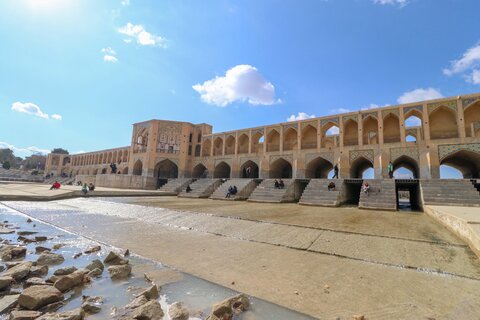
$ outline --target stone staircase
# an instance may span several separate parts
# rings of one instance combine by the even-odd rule
[[[188,184],[192,183],[193,179],[189,178],[178,178],[176,179],[168,179],[167,183],[160,187],[159,190],[162,194],[177,195],[182,191],[184,191]]]
[[[210,197],[211,199],[230,200],[246,200],[261,181],[257,179],[251,179],[239,178],[237,179],[232,179],[228,180],[217,188],[214,193]],[[227,193],[230,186],[236,186],[238,191],[236,195],[232,195],[229,199],[225,197]]]
[[[257,186],[248,199],[248,201],[253,202],[281,203],[282,202],[294,202],[295,200],[294,190],[295,186],[295,179],[283,179],[285,187],[282,189],[275,189],[274,184],[275,179],[265,179]]]
[[[189,185],[192,190],[188,194],[184,188],[178,195],[179,197],[198,198],[207,198],[224,182],[220,179],[199,179]]]
[[[420,185],[422,196],[424,206],[425,205],[461,206],[480,206],[480,194],[473,184],[471,180],[453,179],[438,179],[434,180],[421,180]]]
[[[299,204],[305,205],[337,207],[341,204],[341,192],[343,188],[343,179],[332,179],[334,180],[326,179],[311,179],[303,193],[300,199]],[[332,181],[334,182],[336,187],[335,191],[328,191],[328,184]]]
[[[390,210],[397,211],[396,187],[394,179],[376,179],[374,180],[363,180],[368,182],[370,186],[370,191],[368,195],[361,191],[359,204],[359,208],[364,209],[386,210]]]

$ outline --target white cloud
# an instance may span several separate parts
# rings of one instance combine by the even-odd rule
[[[62,116],[58,114],[53,114],[52,113],[51,118],[57,120],[62,120]]]
[[[46,149],[44,149],[34,146],[24,148],[15,146],[6,142],[4,142],[0,141],[0,148],[7,148],[12,150],[16,156],[24,157],[29,156],[34,153],[37,153],[46,154],[50,153],[50,150]]]
[[[281,102],[275,99],[275,89],[274,85],[266,80],[258,71],[255,67],[248,65],[237,65],[226,72],[225,76],[219,77],[206,81],[202,84],[197,84],[191,87],[201,95],[201,99],[206,103],[223,107],[236,101],[246,101],[253,105],[270,105]]]
[[[338,108],[330,110],[330,113],[333,114],[347,113],[352,112],[352,110],[345,108]]]
[[[308,119],[310,118],[314,118],[317,116],[313,115],[308,115],[308,114],[303,112],[299,112],[297,116],[296,116],[293,114],[288,117],[287,120],[289,122],[295,121]]]
[[[443,98],[444,97],[439,90],[432,88],[420,88],[407,92],[403,93],[396,101],[400,104],[404,104],[414,102]]]
[[[104,53],[103,60],[107,62],[116,63],[118,62],[118,60],[116,56],[116,53],[112,48],[108,47],[107,48],[103,48],[102,47],[101,52]]]
[[[405,125],[407,127],[412,127],[419,126],[421,125],[421,121],[418,117],[414,116],[412,116],[407,119],[406,118]]]
[[[480,69],[475,69],[477,70],[473,70],[473,71],[470,77],[469,76],[469,81],[474,84],[480,84]]]
[[[381,105],[374,104],[370,104],[370,105],[361,108],[362,111],[368,110],[381,108],[389,106],[389,104]]]
[[[385,5],[397,5],[401,7],[402,7],[408,4],[408,1],[406,0],[374,0],[372,1],[376,4]]]
[[[461,73],[474,67],[480,64],[480,44],[477,45],[467,50],[460,59],[452,61],[450,68],[443,69],[444,75],[451,75]]]
[[[48,114],[45,113],[41,111],[40,107],[33,103],[27,102],[28,103],[15,102],[14,104],[13,102],[11,109],[18,112],[29,114],[42,118],[47,119],[49,118]]]
[[[130,4],[130,0],[122,0],[121,3],[122,6],[129,6]]]
[[[162,47],[166,47],[167,40],[160,36],[154,35],[146,31],[142,25],[135,25],[129,22],[125,26],[118,29],[118,32],[136,40],[138,44],[143,45],[157,46]],[[132,40],[130,39],[126,39],[123,41],[128,42],[127,40]]]
[[[339,134],[339,128],[337,126],[333,126],[327,130],[326,135],[335,135]]]
[[[82,154],[87,152],[83,150],[81,150],[71,153],[75,155],[76,154]]]

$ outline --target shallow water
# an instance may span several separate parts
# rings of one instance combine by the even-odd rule
[[[58,266],[49,267],[49,278],[57,268],[69,266],[83,267],[95,259],[102,259],[113,248],[102,243],[102,251],[89,255],[83,255],[76,259],[72,257],[77,253],[99,243],[36,220],[31,223],[26,222],[27,218],[23,213],[32,213],[41,218],[42,214],[55,215],[55,211],[46,203],[30,203],[22,206],[22,212],[0,204],[0,216],[2,221],[6,220],[15,225],[21,230],[30,230],[39,232],[35,235],[44,235],[52,239],[43,243],[32,243],[27,246],[27,260],[36,260],[35,247],[39,245],[50,247],[57,243],[62,243],[66,245],[54,253],[62,253],[65,258],[65,262]],[[58,311],[66,311],[80,307],[82,300],[82,295],[91,296],[101,296],[105,297],[101,312],[95,315],[91,315],[87,319],[104,319],[111,318],[112,310],[119,309],[130,302],[136,293],[149,286],[143,276],[143,272],[134,273],[136,269],[154,271],[173,271],[160,263],[137,256],[131,255],[130,262],[134,269],[133,276],[126,281],[112,281],[105,270],[101,278],[94,279],[90,285],[64,295],[70,302]],[[181,272],[176,281],[162,285],[160,302],[164,311],[168,311],[168,305],[177,301],[183,301],[190,311],[191,319],[204,319],[209,314],[212,304],[238,293],[232,290]],[[301,319],[312,319],[312,318],[268,302],[251,297],[251,310],[240,315],[237,319],[242,320],[252,319],[261,320],[274,319],[278,320]],[[96,211],[110,210],[106,207],[101,207],[98,202],[92,201],[90,210],[94,215]],[[67,210],[72,212],[72,223],[79,223],[74,219],[75,209],[64,205],[57,213]],[[1,239],[8,239],[15,243],[18,236],[15,234],[1,235]],[[1,320],[6,319],[6,316],[0,317]],[[164,319],[169,319],[167,314]]]

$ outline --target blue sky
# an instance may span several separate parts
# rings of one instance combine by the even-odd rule
[[[211,123],[217,132],[284,121],[298,117],[300,112],[320,116],[338,112],[420,99],[480,92],[480,1],[476,0],[296,0],[190,1],[104,0],[0,0],[0,143],[16,147],[18,154],[25,154],[27,148],[41,151],[63,146],[72,152],[96,150],[130,144],[132,123],[154,118]]]

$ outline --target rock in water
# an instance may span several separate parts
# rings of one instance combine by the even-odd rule
[[[90,277],[100,277],[102,275],[103,271],[98,268],[96,268],[86,274]]]
[[[133,310],[132,315],[133,319],[152,320],[162,320],[164,315],[162,308],[158,301],[154,300],[152,300],[141,306]]]
[[[10,276],[16,280],[17,282],[23,279],[28,275],[30,271],[32,266],[32,262],[30,261],[26,261],[20,263],[13,267],[7,270],[3,275],[4,276]]]
[[[88,265],[85,268],[91,271],[98,268],[99,269],[102,271],[104,270],[104,266],[102,262],[100,260],[96,259],[95,259]]]
[[[40,285],[50,285],[42,278],[37,277],[33,277],[28,279],[23,283],[23,287],[26,288],[31,287],[29,286]]]
[[[77,269],[77,268],[73,266],[71,266],[69,267],[61,268],[54,271],[54,275],[58,276],[67,275],[72,273],[78,270]]]
[[[59,313],[48,313],[34,320],[83,320],[85,316],[85,315],[84,311],[80,308],[78,308],[71,311]]]
[[[108,267],[108,271],[110,274],[111,279],[118,279],[127,278],[131,273],[131,269],[132,269],[130,265],[126,264],[127,265],[115,265]]]
[[[189,318],[189,312],[182,302],[174,302],[169,308],[168,313],[171,320],[188,320]]]
[[[212,306],[212,313],[208,319],[232,319],[234,314],[238,314],[249,309],[250,304],[249,300],[247,296],[243,294],[240,294],[224,300]]]
[[[89,254],[100,251],[101,250],[101,246],[95,246],[91,247],[84,251],[85,254]]]
[[[149,301],[145,296],[142,295],[137,297],[134,300],[125,306],[125,309],[135,309],[145,304]]]
[[[39,254],[45,252],[49,252],[52,250],[49,248],[41,246],[37,246],[35,249],[36,254]]]
[[[11,276],[0,276],[0,291],[4,290],[9,287],[10,287],[14,280]]]
[[[8,245],[4,245],[0,250],[0,258],[4,261],[11,261],[11,260],[20,258],[25,257],[26,252],[26,248],[21,246]]]
[[[32,266],[28,275],[28,277],[41,277],[47,275],[49,270],[48,266]]]
[[[138,295],[144,296],[149,300],[159,299],[159,292],[158,287],[154,284],[149,288]]]
[[[37,310],[42,307],[55,302],[62,301],[64,297],[60,291],[54,287],[50,286],[31,286],[23,291],[20,295],[18,301],[19,305],[24,308],[30,310]]]
[[[60,254],[50,253],[46,253],[44,252],[38,257],[37,261],[37,265],[53,265],[60,264],[64,262],[64,257]]]
[[[47,241],[47,237],[45,236],[35,236],[35,241],[40,242]]]
[[[9,320],[33,320],[41,316],[42,314],[41,312],[35,311],[17,310],[10,312],[10,316]]]
[[[56,282],[55,280],[54,287],[56,288],[62,292],[65,292],[79,285],[83,284],[84,278],[84,273],[80,271],[76,271],[68,275],[60,277]]]
[[[17,301],[19,297],[19,295],[7,295],[1,298],[0,299],[0,314],[4,314],[17,304]]]
[[[122,256],[117,253],[110,251],[106,258],[104,259],[104,263],[112,265],[121,265],[128,264],[128,260],[123,258]]]

